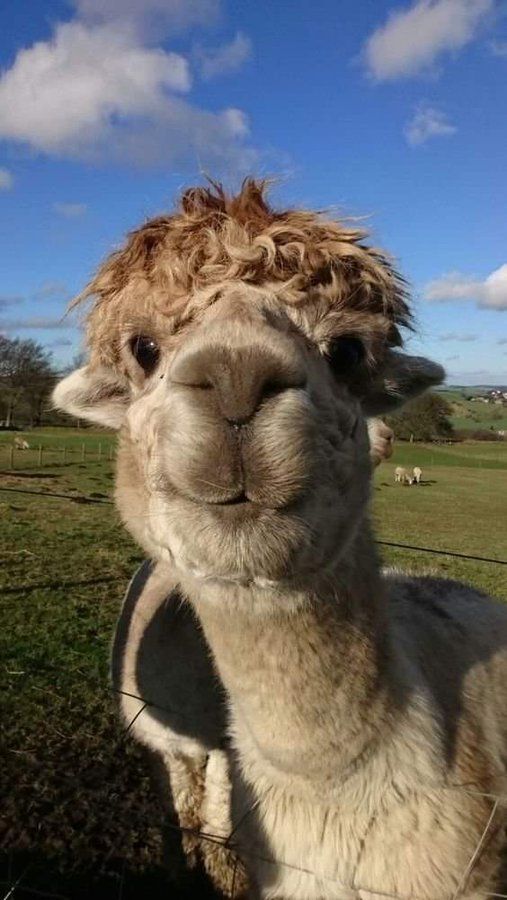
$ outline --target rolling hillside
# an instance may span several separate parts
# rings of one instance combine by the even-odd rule
[[[507,430],[507,405],[500,406],[492,403],[484,403],[480,401],[468,399],[472,396],[484,395],[485,391],[479,391],[475,388],[465,388],[451,388],[440,392],[451,405],[453,412],[451,419],[455,428],[461,430],[493,429],[494,431]]]

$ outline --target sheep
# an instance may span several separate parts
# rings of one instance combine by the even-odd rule
[[[445,377],[440,366],[400,350],[410,311],[404,286],[386,256],[366,246],[361,234],[309,211],[273,211],[258,184],[249,180],[235,198],[216,187],[187,190],[176,213],[147,222],[104,264],[84,294],[96,297],[88,317],[89,362],[55,388],[55,405],[75,415],[120,429],[115,500],[125,525],[164,574],[206,644],[223,693],[228,725],[219,790],[230,780],[230,841],[247,871],[252,897],[309,900],[386,896],[471,899],[500,890],[506,814],[507,780],[507,609],[468,586],[448,580],[383,572],[378,563],[368,510],[372,472],[366,417],[386,414]],[[175,703],[167,729],[177,733],[173,756],[196,739],[185,713],[189,695],[179,674],[176,642],[165,657]],[[202,784],[198,777],[183,802],[200,816]],[[136,653],[135,678],[150,670]],[[190,701],[199,705],[198,691],[190,686]]]
[[[419,466],[415,466],[413,469],[413,479],[416,484],[420,484],[421,482],[422,474],[422,470]]]
[[[29,450],[30,446],[28,442],[24,439],[19,437],[15,437],[14,440],[14,446],[16,449],[25,450]]]
[[[412,485],[414,480],[405,467],[397,466],[395,469],[394,479],[396,484],[397,483],[408,485]]]

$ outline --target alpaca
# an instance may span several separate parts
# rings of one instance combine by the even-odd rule
[[[395,483],[398,483],[407,485],[411,485],[414,480],[406,468],[399,466],[395,467],[394,479]]]
[[[172,801],[183,831],[183,845],[189,863],[193,868],[201,860],[213,883],[227,897],[234,886],[234,896],[238,898],[245,883],[245,875],[232,852],[218,847],[215,843],[195,837],[194,831],[226,838],[231,831],[230,810],[230,774],[225,749],[227,742],[225,705],[202,633],[189,607],[183,604],[172,570],[162,564],[144,563],[131,581],[120,614],[112,650],[112,677],[114,689],[118,692],[122,714],[133,735],[145,746],[159,755],[171,787]],[[392,433],[380,419],[369,419],[370,460],[375,467],[392,453]],[[151,704],[143,709],[146,698]]]
[[[405,287],[385,255],[364,245],[362,234],[308,211],[273,211],[257,183],[248,181],[235,198],[216,187],[187,190],[176,213],[146,223],[104,264],[84,294],[96,297],[88,318],[89,363],[65,379],[54,391],[55,404],[69,413],[120,429],[116,497],[122,519],[153,561],[165,568],[201,628],[226,696],[229,740],[224,748],[232,788],[230,802],[231,840],[247,871],[253,897],[344,900],[374,896],[474,899],[499,889],[506,821],[505,804],[493,796],[507,794],[507,609],[467,586],[434,578],[381,572],[368,518],[371,474],[366,417],[389,412],[444,377],[439,365],[402,353],[402,329],[411,323]],[[181,705],[172,713],[174,722],[184,715],[187,696],[183,687]]]
[[[414,481],[417,485],[421,483],[422,474],[422,470],[420,467],[416,466],[413,469],[413,475]]]

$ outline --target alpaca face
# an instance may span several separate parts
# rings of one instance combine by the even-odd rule
[[[397,327],[409,317],[398,280],[382,255],[359,244],[359,235],[307,213],[274,214],[259,195],[232,199],[208,193],[207,198],[176,216],[147,224],[104,266],[90,289],[98,298],[90,316],[91,363],[64,380],[54,392],[55,405],[72,413],[120,429],[116,498],[124,523],[152,557],[171,560],[178,568],[197,577],[263,583],[300,579],[331,564],[352,539],[367,505],[370,475],[369,447],[365,416],[391,409],[442,378],[440,366],[390,350],[401,341]]]
[[[145,368],[145,382],[128,409],[120,441],[117,501],[125,523],[149,550],[202,577],[277,580],[324,566],[353,534],[368,496],[369,444],[361,405],[348,386],[362,360],[360,345],[354,338],[339,338],[329,357],[297,329],[290,317],[269,296],[246,289],[226,292],[172,352],[156,351],[148,336],[133,336],[126,349],[135,367]]]

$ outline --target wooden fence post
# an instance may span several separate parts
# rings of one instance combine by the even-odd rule
[[[103,444],[99,443],[98,448],[98,459],[101,460],[102,456],[102,445]]]
[[[65,466],[66,460],[66,453],[67,449],[65,444],[62,449],[63,449],[63,463]]]
[[[81,461],[84,462],[85,460],[85,456],[86,448],[85,443],[82,444],[82,448]]]
[[[14,469],[14,445],[11,445],[10,450],[10,469]]]
[[[40,469],[42,466],[43,453],[43,449],[42,445],[39,445],[38,450],[38,463]]]

